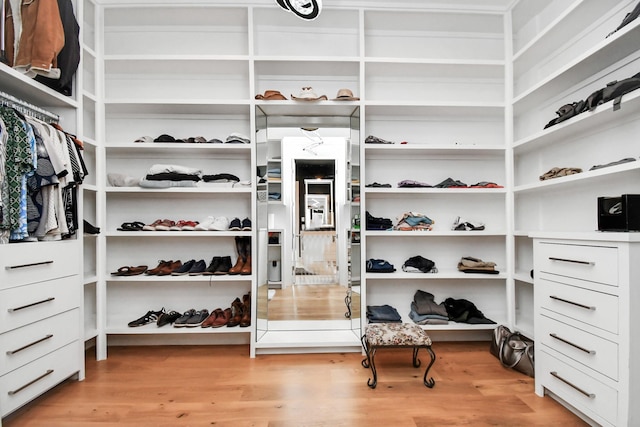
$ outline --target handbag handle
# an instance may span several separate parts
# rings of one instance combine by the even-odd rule
[[[531,353],[532,345],[527,343],[525,348],[523,352],[517,355],[516,360],[511,364],[505,363],[503,355],[504,353],[504,347],[509,340],[514,336],[521,337],[520,333],[514,332],[500,342],[499,360],[504,367],[510,368],[514,368],[521,360],[525,353],[533,364],[533,359]]]

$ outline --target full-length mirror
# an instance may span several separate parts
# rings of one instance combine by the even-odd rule
[[[360,320],[359,281],[359,166],[359,122],[352,112],[344,116],[294,116],[265,113],[258,107],[263,114],[257,114],[257,150],[258,198],[257,209],[258,239],[258,277],[257,320],[258,336],[271,331],[344,330],[359,336]]]

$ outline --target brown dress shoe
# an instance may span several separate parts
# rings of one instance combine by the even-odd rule
[[[179,260],[175,261],[167,264],[162,268],[160,270],[157,274],[158,276],[162,276],[171,275],[172,271],[181,267],[183,263]]]
[[[227,323],[227,327],[234,327],[239,325],[243,315],[243,305],[239,298],[237,298],[232,302],[231,309],[231,317]]]
[[[227,325],[229,320],[232,316],[232,312],[231,308],[226,308],[225,310],[220,312],[218,316],[212,326],[213,327],[215,328],[220,327]]]
[[[247,327],[251,325],[251,298],[249,294],[245,294],[243,297],[243,315],[240,321],[239,326],[242,327]]]
[[[168,261],[160,260],[158,266],[145,272],[146,275],[157,275],[167,264],[171,264],[173,262],[172,260]]]
[[[217,318],[222,312],[221,308],[217,308],[205,319],[201,325],[202,328],[212,327],[215,322]]]

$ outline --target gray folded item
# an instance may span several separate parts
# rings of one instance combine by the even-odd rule
[[[184,180],[182,181],[160,180],[149,180],[144,178],[139,181],[139,186],[145,188],[160,188],[183,187],[196,187],[197,183],[194,181],[188,181]]]
[[[434,296],[427,292],[421,290],[417,290],[414,295],[414,300],[412,303],[412,308],[417,314],[424,315],[434,314],[448,317],[448,314],[446,308],[443,304],[436,304],[434,300]]]
[[[136,178],[126,175],[118,173],[107,173],[107,179],[109,184],[114,187],[133,187],[138,186],[140,182],[140,178]]]

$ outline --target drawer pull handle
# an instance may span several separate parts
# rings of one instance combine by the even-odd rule
[[[48,369],[45,373],[31,381],[25,384],[17,389],[9,391],[8,394],[10,396],[14,395],[18,393],[33,384],[49,375],[55,371],[52,369]]]
[[[32,346],[49,339],[53,337],[53,334],[49,334],[44,337],[32,342],[17,349],[11,351],[7,351],[6,353],[7,355],[11,355],[15,354]]]
[[[553,338],[565,343],[588,354],[593,355],[597,354],[595,350],[589,350],[558,336],[554,333],[550,333],[549,335]]]
[[[568,385],[576,390],[585,396],[591,399],[595,398],[596,396],[595,394],[591,393],[589,393],[576,386],[569,381],[563,378],[556,373],[558,372],[553,371],[549,373],[554,377]]]
[[[582,304],[578,303],[551,295],[549,298],[562,302],[577,306],[578,307],[583,308],[589,310],[593,310],[597,309],[593,306],[589,306]]]
[[[47,260],[49,261],[45,261],[27,264],[8,266],[5,267],[6,270],[10,270],[22,268],[37,266],[49,264],[51,264],[55,261],[51,260]]]
[[[576,260],[561,258],[553,257],[549,257],[549,260],[561,262],[573,263],[578,264],[593,266],[595,265],[595,262]]]
[[[49,297],[49,298],[36,302],[22,306],[14,308],[10,308],[9,307],[8,312],[13,312],[17,311],[31,307],[48,302],[55,300],[55,297]]]

